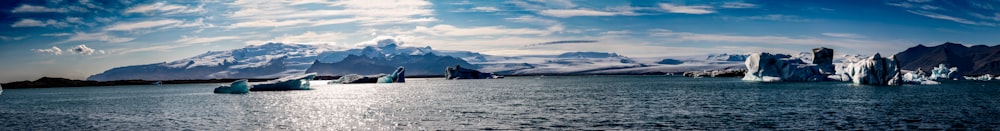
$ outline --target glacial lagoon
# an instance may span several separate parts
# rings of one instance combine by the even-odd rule
[[[0,130],[17,129],[58,130],[144,130],[151,129],[174,130],[319,130],[340,129],[348,130],[493,129],[531,130],[536,129],[630,129],[737,130],[760,129],[795,130],[804,129],[850,129],[873,130],[914,129],[955,129],[1000,130],[1000,82],[967,81],[957,82],[945,81],[937,85],[874,86],[856,85],[848,82],[770,83],[748,82],[735,78],[695,78],[651,75],[646,76],[529,76],[482,80],[446,80],[442,78],[410,78],[404,83],[378,84],[329,84],[325,81],[312,81],[312,90],[280,91],[261,91],[244,94],[213,94],[213,88],[229,83],[61,88],[6,89],[0,98]]]

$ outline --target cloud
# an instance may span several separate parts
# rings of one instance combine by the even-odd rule
[[[919,15],[931,18],[938,19],[947,20],[959,23],[972,25],[989,26],[996,26],[998,25],[994,23],[984,22],[977,22],[965,19],[936,13],[925,11],[921,11],[907,10],[908,12]]]
[[[139,29],[143,29],[159,27],[167,26],[171,25],[175,25],[183,23],[183,21],[171,19],[164,19],[162,20],[144,21],[138,22],[122,23],[118,23],[113,25],[109,25],[105,30],[116,31],[129,31]]]
[[[665,10],[668,12],[672,13],[693,14],[708,14],[715,13],[710,6],[690,6],[676,5],[664,3],[660,3],[659,5],[661,9]]]
[[[857,34],[847,33],[822,33],[822,35],[833,37],[850,38],[864,38],[865,36]]]
[[[21,19],[21,20],[11,25],[11,27],[17,28],[26,27],[58,27],[56,28],[66,27],[70,25],[66,22],[62,22],[54,20],[41,21],[33,19]]]
[[[422,0],[346,0],[333,2],[321,1],[237,1],[227,4],[240,8],[227,17],[252,21],[264,20],[283,21],[291,19],[308,19],[310,23],[304,25],[315,25],[329,19],[341,19],[350,18],[358,21],[353,21],[365,26],[391,24],[419,23],[437,21],[433,16],[432,3]],[[309,5],[316,8],[298,8],[304,5]]]
[[[417,33],[423,33],[438,36],[473,36],[496,35],[548,35],[553,33],[562,31],[565,28],[560,25],[554,25],[544,30],[540,29],[522,28],[508,28],[501,26],[490,26],[478,27],[462,28],[451,25],[441,24],[443,25],[437,25],[430,27],[418,26],[410,32]]]
[[[62,43],[78,41],[100,41],[114,43],[119,43],[128,42],[133,40],[136,38],[129,38],[113,36],[103,32],[99,33],[90,33],[76,32],[76,33],[66,40],[58,43]]]
[[[155,12],[162,12],[162,15],[168,15],[186,13],[205,13],[204,5],[200,5],[197,7],[192,8],[187,6],[169,4],[162,2],[158,2],[156,3],[136,6],[128,9],[123,12],[125,14],[139,13],[143,14],[150,15]]]
[[[102,54],[104,54],[104,51],[102,50],[95,50],[86,46],[81,44],[69,50],[72,52],[76,54],[87,55],[91,55],[95,53]]]
[[[49,33],[47,34],[43,34],[40,36],[70,36],[74,34],[69,33]]]
[[[633,32],[626,30],[621,30],[617,31],[610,31],[602,32],[601,35],[623,35],[630,34]]]
[[[596,40],[564,40],[560,41],[553,41],[541,43],[530,44],[523,46],[526,47],[539,46],[548,45],[567,44],[575,44],[590,43],[594,43],[599,42]]]
[[[499,11],[499,9],[495,7],[473,7],[475,8],[471,8],[471,10],[482,12],[495,12]]]
[[[835,46],[853,48],[888,48],[885,43],[881,43],[868,41],[847,39],[833,39],[835,40],[828,39],[810,38],[808,37],[800,38],[781,36],[750,36],[732,35],[710,34],[702,34],[686,32],[678,32],[662,29],[654,29],[649,31],[650,35],[656,37],[663,38],[667,40],[678,41],[702,41],[717,42],[740,43],[774,44],[783,45],[798,45],[821,46]]]
[[[735,17],[722,17],[722,19],[727,20],[741,20],[739,21],[746,20],[767,20],[775,21],[796,22],[806,22],[811,21],[813,20],[803,18],[796,16],[792,15],[772,14],[769,15],[757,16]]]
[[[0,40],[5,41],[10,41],[15,40],[13,41],[19,40],[21,40],[28,37],[26,36],[15,37],[5,36],[0,36]]]
[[[612,16],[619,15],[619,13],[613,12],[599,11],[595,10],[583,9],[549,9],[547,10],[542,10],[538,12],[541,15],[557,17],[565,18],[569,17],[580,16]]]
[[[18,7],[11,11],[11,13],[64,13],[68,12],[68,10],[63,8],[51,8],[40,6],[36,6],[24,4]]]
[[[182,38],[175,41],[176,43],[181,44],[186,44],[184,45],[191,44],[195,44],[208,43],[220,41],[229,40],[240,39],[244,37],[238,36],[226,36],[206,37],[194,37],[182,36]]]
[[[757,6],[758,5],[748,3],[738,2],[726,2],[720,7],[725,8],[756,8]]]
[[[305,44],[336,44],[338,40],[341,40],[347,38],[345,34],[336,32],[326,32],[318,33],[310,31],[304,33],[296,35],[290,35],[286,34],[280,37],[277,37],[267,41],[274,42],[288,43]],[[245,44],[252,45],[257,45],[267,43],[266,41],[249,41]]]
[[[512,22],[527,23],[546,25],[554,25],[559,24],[559,22],[554,20],[537,17],[529,15],[522,15],[522,16],[510,18],[506,18],[504,19]]]
[[[59,48],[55,46],[50,47],[52,48],[42,49],[32,49],[33,52],[43,54],[57,55],[61,55],[62,54],[62,50]]]

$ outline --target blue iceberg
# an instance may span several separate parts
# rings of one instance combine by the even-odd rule
[[[365,76],[356,74],[352,74],[343,76],[336,80],[328,82],[328,84],[333,84],[338,83],[343,84],[366,83],[405,83],[405,71],[404,67],[398,67],[393,73],[388,75],[384,74]]]
[[[748,69],[744,76],[743,80],[748,81],[774,82],[783,81],[821,81],[826,79],[829,74],[822,73],[825,67],[820,67],[815,64],[811,64],[805,63],[799,59],[793,58],[789,55],[781,54],[759,53],[755,53],[749,55],[745,62],[747,69]]]
[[[249,93],[250,90],[249,90],[252,86],[248,84],[248,80],[244,79],[240,80],[238,80],[232,83],[228,86],[221,86],[214,89],[214,93],[223,93],[238,94],[242,94]]]
[[[307,74],[303,74],[288,76],[277,79],[259,83],[255,83],[249,91],[272,91],[293,90],[310,90],[309,85],[310,87],[309,81],[313,79],[318,73],[309,73]]]
[[[875,55],[867,59],[861,60],[855,63],[848,64],[846,67],[845,81],[851,81],[856,84],[879,85],[899,85],[903,84],[903,75],[897,61],[893,57],[887,58],[882,57],[877,52]]]
[[[932,73],[929,79],[934,80],[962,80],[963,78],[960,73],[957,73],[958,69],[956,67],[952,67],[948,68],[943,64],[939,64],[939,66],[938,67],[934,67],[931,71]]]

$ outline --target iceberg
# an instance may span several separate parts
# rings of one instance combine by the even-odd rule
[[[248,84],[248,80],[246,79],[243,79],[235,81],[228,86],[221,86],[214,89],[214,93],[223,93],[238,94],[242,94],[249,93],[249,89],[253,87],[252,86]]]
[[[931,71],[932,73],[929,79],[936,80],[942,79],[949,80],[959,80],[963,79],[963,78],[959,72],[958,74],[958,70],[957,67],[952,67],[948,68],[943,64],[939,64],[938,67],[934,67]]]
[[[405,77],[404,73],[405,71],[403,67],[398,67],[393,73],[382,77],[379,77],[377,81],[379,82],[377,83],[401,83],[405,82]]]
[[[980,76],[974,77],[965,77],[965,79],[970,80],[986,81],[990,81],[996,79],[990,74],[985,74]],[[998,78],[1000,78],[999,76]]]
[[[333,84],[338,83],[342,84],[365,83],[405,83],[405,71],[404,67],[398,67],[393,73],[388,75],[384,74],[365,76],[360,75],[356,74],[353,74],[342,76],[339,79],[328,82],[328,84]]]
[[[776,82],[779,81],[817,81],[826,80],[829,74],[823,74],[820,68],[813,64],[804,63],[801,59],[794,59],[789,55],[781,54],[759,53],[755,53],[749,55],[745,62],[747,70],[744,76],[743,80],[748,81]],[[832,55],[826,55],[826,57],[832,57]]]
[[[813,56],[812,63],[816,65],[820,72],[820,73],[825,74],[835,74],[836,72],[835,67],[833,63],[834,50],[829,48],[822,47],[818,48],[812,49]]]
[[[318,73],[310,73],[306,74],[293,75],[284,77],[277,79],[259,83],[252,84],[252,88],[250,88],[250,91],[269,91],[292,90],[310,90],[309,85],[310,87],[309,81],[313,79]]]
[[[883,58],[877,52],[875,55],[867,59],[863,59],[855,63],[848,64],[846,68],[846,77],[842,77],[846,81],[851,81],[856,84],[879,85],[901,85],[903,81],[898,61],[893,58]]]
[[[459,66],[461,65],[457,65],[453,67],[447,67],[445,77],[450,80],[461,79],[483,79],[498,78],[502,78],[499,76],[495,75],[491,73],[483,73],[479,71],[470,69],[466,69]]]
[[[903,82],[907,83],[918,84],[926,85],[935,84],[940,84],[939,82],[931,80],[927,77],[925,77],[923,72],[918,70],[917,73],[909,72],[907,72],[902,76]]]

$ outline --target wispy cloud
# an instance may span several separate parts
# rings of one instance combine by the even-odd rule
[[[242,19],[252,21],[267,20],[280,21],[300,19],[309,19],[307,25],[315,25],[330,19],[338,19],[353,18],[358,23],[365,26],[391,24],[419,23],[436,21],[437,19],[433,17],[432,3],[422,0],[346,0],[342,1],[331,2],[323,1],[237,1],[227,4],[240,8],[227,17],[238,19]],[[318,9],[296,8],[292,5],[303,5],[324,6],[326,7]]]
[[[297,44],[337,44],[336,41],[341,40],[347,38],[346,34],[337,32],[324,32],[318,33],[310,31],[301,34],[293,35],[286,34],[282,36],[271,39],[272,40],[262,41],[257,40],[255,41],[247,41],[246,44],[249,45],[255,45],[264,44],[268,42],[296,43]]]
[[[725,8],[732,8],[736,9],[743,8],[757,8],[757,5],[755,4],[739,2],[726,2],[720,7]]]
[[[735,17],[722,17],[722,19],[727,20],[735,20],[739,21],[750,20],[766,20],[774,21],[795,22],[804,22],[813,21],[810,19],[802,18],[798,16],[791,15],[775,14],[768,14],[770,15],[755,16]]]
[[[15,37],[7,36],[0,36],[0,40],[5,41],[12,41],[21,40],[27,38],[27,36],[19,36]]]
[[[825,39],[805,37],[800,38],[783,36],[752,36],[734,35],[712,34],[705,34],[685,32],[675,32],[670,30],[660,29],[654,29],[649,31],[650,35],[653,36],[663,38],[674,41],[703,41],[718,42],[741,43],[771,44],[788,45],[798,45],[821,46],[834,46],[854,48],[864,47],[879,48],[888,47],[885,43],[881,43],[861,40],[839,39]]]
[[[615,12],[599,11],[595,10],[583,9],[551,9],[547,10],[543,10],[539,11],[540,16],[541,15],[557,17],[565,18],[569,17],[582,16],[612,16],[619,15],[622,13]]]
[[[510,18],[506,18],[504,19],[512,22],[527,23],[528,23],[544,25],[555,25],[561,23],[559,22],[554,20],[537,17],[530,15],[522,15],[522,16]]]
[[[69,51],[74,53],[75,54],[87,55],[98,54],[105,54],[105,51],[101,50],[97,50],[93,49],[81,44],[75,47],[70,49]]]
[[[175,25],[183,23],[183,21],[171,19],[163,19],[161,20],[145,21],[137,22],[123,23],[119,23],[112,25],[108,26],[105,30],[114,31],[127,31],[139,29],[145,29],[149,28],[162,27],[171,25]]]
[[[553,41],[541,43],[530,44],[523,46],[526,47],[539,46],[548,45],[567,44],[577,44],[590,43],[594,43],[599,42],[596,40],[563,40],[559,41]]]
[[[977,22],[970,20],[962,18],[950,16],[948,15],[940,14],[927,11],[921,11],[907,10],[908,12],[919,15],[931,18],[938,19],[947,20],[959,23],[972,25],[989,26],[996,26],[998,25],[994,23],[984,22]]]
[[[15,13],[65,13],[69,11],[69,10],[62,8],[51,8],[40,6],[36,6],[24,4],[15,8],[15,9],[10,12]]]
[[[179,44],[198,44],[216,42],[218,41],[231,40],[244,38],[240,36],[226,36],[206,37],[196,37],[182,36],[181,38],[173,42],[175,42]]]
[[[76,32],[76,33],[66,40],[57,43],[57,44],[62,43],[80,41],[100,41],[114,43],[119,43],[128,42],[133,40],[136,38],[120,37],[116,36],[107,34],[106,32],[94,33],[90,33]]]
[[[50,20],[42,21],[28,18],[30,19],[22,19],[18,21],[11,25],[11,27],[17,28],[24,27],[57,27],[57,28],[70,26],[69,25],[68,23],[54,20]]]
[[[459,9],[452,12],[496,12],[500,11],[500,9],[496,7],[482,6],[478,6],[476,7],[465,9]]]
[[[152,15],[152,13],[162,13],[159,15],[169,15],[187,13],[205,13],[204,5],[200,5],[196,7],[188,7],[188,6],[168,4],[163,2],[158,2],[151,4],[144,5],[140,5],[133,7],[129,8],[122,13],[126,14],[139,13],[143,14]]]
[[[832,37],[849,38],[864,38],[865,36],[857,34],[849,33],[820,33],[823,35]]]
[[[555,25],[545,29],[519,28],[508,28],[501,26],[492,26],[476,27],[462,28],[451,25],[437,25],[430,27],[418,26],[410,32],[415,33],[421,33],[438,36],[473,36],[496,35],[548,35],[557,32],[561,31],[565,28],[560,25]]]
[[[696,6],[689,6],[677,5],[665,3],[660,3],[659,6],[662,9],[667,11],[668,12],[672,13],[693,14],[708,14],[715,13],[715,11],[713,11],[711,6],[706,6],[702,5]]]
[[[52,48],[40,49],[32,49],[33,52],[43,54],[56,55],[60,55],[62,54],[62,50],[59,48],[55,46],[50,47]]]

